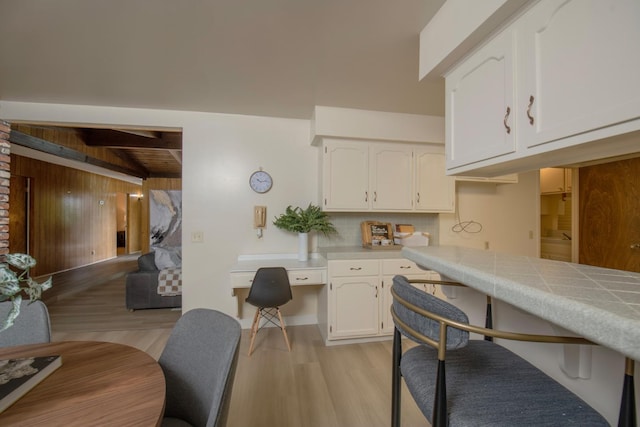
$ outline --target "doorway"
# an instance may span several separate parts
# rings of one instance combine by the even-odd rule
[[[141,198],[140,194],[116,193],[116,223],[117,255],[125,255],[141,251]]]
[[[31,254],[32,204],[32,178],[11,174],[10,181],[9,206],[11,205],[9,223],[9,250],[14,253],[20,253]]]

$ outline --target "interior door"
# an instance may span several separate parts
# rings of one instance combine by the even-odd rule
[[[579,204],[580,208],[579,219],[580,238],[579,245],[579,263],[636,272],[640,272],[640,185],[640,157],[636,158],[579,168]]]

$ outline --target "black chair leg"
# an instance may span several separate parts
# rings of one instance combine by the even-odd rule
[[[438,360],[438,367],[436,379],[436,386],[434,402],[433,414],[432,427],[446,427],[448,423],[446,389],[445,360]]]
[[[487,295],[486,300],[487,300],[486,307],[485,328],[489,329],[493,329],[492,314],[492,306],[491,297]],[[489,336],[485,336],[484,340],[493,342],[493,337]]]
[[[402,349],[401,335],[398,329],[394,327],[394,330],[392,360],[392,411],[391,427],[400,427],[401,384],[401,379],[400,364]]]
[[[625,364],[625,373],[623,385],[623,390],[619,416],[618,427],[636,427],[636,421],[635,395],[634,388],[634,369],[635,361],[626,357]]]

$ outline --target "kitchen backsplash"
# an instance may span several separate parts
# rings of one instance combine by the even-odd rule
[[[438,214],[413,214],[391,213],[336,213],[334,212],[329,214],[332,222],[338,231],[338,235],[333,235],[328,238],[320,234],[318,237],[318,247],[326,247],[359,246],[362,244],[362,239],[360,225],[362,221],[373,221],[390,222],[395,228],[395,224],[412,224],[416,231],[431,233],[430,241],[430,245],[438,245],[438,240],[439,218]]]

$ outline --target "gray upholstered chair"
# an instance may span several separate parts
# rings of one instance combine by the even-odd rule
[[[247,302],[257,307],[252,324],[250,344],[248,355],[252,354],[255,338],[260,328],[261,318],[264,318],[268,322],[280,328],[283,334],[288,350],[291,351],[291,348],[286,329],[279,307],[285,304],[293,298],[287,271],[284,267],[264,267],[257,270],[252,283],[246,302]],[[280,323],[275,323],[276,319]]]
[[[405,380],[407,387],[418,406],[434,427],[483,425],[488,426],[608,426],[607,421],[586,403],[560,384],[519,356],[494,342],[486,340],[469,340],[469,332],[507,339],[542,342],[590,343],[582,338],[511,333],[469,325],[466,314],[451,304],[416,288],[404,276],[395,276],[392,288],[393,302],[391,310],[395,325],[393,349],[392,393],[392,427],[400,426],[400,403],[401,377]],[[402,335],[420,344],[402,352]]]
[[[49,314],[46,306],[42,301],[38,300],[33,302],[25,301],[21,301],[20,314],[14,321],[14,325],[5,330],[0,333],[0,347],[5,347],[29,344],[46,343],[51,342],[51,330]],[[0,303],[0,321],[4,321],[10,312],[13,304],[10,300]]]
[[[218,311],[207,309],[193,309],[184,314],[177,322],[160,357],[159,362],[164,372],[166,383],[166,400],[165,413],[162,426],[175,426],[222,427],[226,424],[237,362],[241,331],[239,323],[231,317]]]

